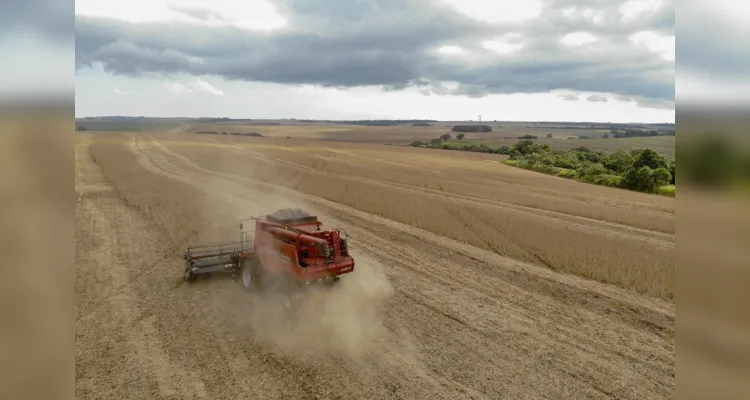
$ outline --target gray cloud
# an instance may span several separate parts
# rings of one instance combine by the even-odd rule
[[[168,8],[172,10],[193,18],[204,21],[221,21],[226,19],[219,13],[215,12],[211,10],[190,8],[173,5],[169,5]]]
[[[609,100],[605,97],[600,95],[591,95],[587,97],[587,101],[592,102],[606,102]]]
[[[725,79],[748,78],[750,65],[750,51],[745,40],[750,32],[747,23],[747,14],[739,10],[741,6],[738,2],[737,20],[729,21],[728,15],[722,15],[711,2],[695,0],[684,0],[681,4],[681,17],[680,40],[676,41],[676,52],[679,53],[680,68],[706,74],[712,74],[711,79]]]
[[[73,38],[73,31],[75,23],[75,17],[74,13],[75,5],[73,0],[27,0],[19,1],[1,0],[0,5],[0,38],[7,34],[13,34],[17,29],[30,30],[40,35],[45,39],[56,43],[68,41]]]
[[[579,97],[575,95],[569,94],[563,94],[565,95],[560,95],[559,97],[566,101],[578,101],[579,99]]]
[[[554,0],[549,3],[541,18],[522,24],[492,24],[479,22],[425,0],[354,1],[350,0],[275,0],[276,6],[289,22],[289,28],[271,33],[250,32],[235,28],[208,28],[170,23],[170,30],[157,23],[132,24],[120,21],[76,16],[76,69],[101,62],[109,73],[137,76],[149,73],[185,73],[197,75],[219,75],[226,79],[346,87],[383,84],[385,90],[401,90],[414,85],[431,94],[481,97],[490,93],[530,93],[561,89],[615,93],[622,96],[636,96],[656,103],[674,100],[674,64],[633,45],[626,38],[636,31],[647,29],[669,34],[674,32],[673,3],[658,13],[626,24],[618,21],[617,5],[594,0]],[[510,32],[520,32],[524,46],[512,56],[497,54],[480,47],[479,42]],[[583,29],[597,36],[605,47],[600,51],[568,49],[558,41],[563,34]],[[570,5],[584,5],[602,11],[606,23],[598,24],[582,19],[566,20],[561,10]],[[468,55],[450,56],[435,54],[434,49],[447,44],[460,46],[469,51]],[[447,89],[440,84],[446,81],[459,82],[457,89]]]
[[[635,102],[637,107],[645,108],[662,109],[675,109],[675,100],[665,100],[655,99],[638,96],[615,96],[615,100],[625,102]]]

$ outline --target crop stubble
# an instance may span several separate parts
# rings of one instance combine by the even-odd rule
[[[113,268],[135,268],[144,257],[136,249],[142,245],[160,255],[143,267],[143,276],[133,273],[129,287],[136,292],[124,304],[134,304],[152,329],[139,333],[147,348],[165,350],[147,365],[159,372],[149,388],[163,397],[178,390],[158,380],[179,370],[204,371],[194,384],[180,386],[180,395],[217,398],[252,392],[260,398],[278,398],[282,393],[296,397],[439,398],[495,398],[499,396],[596,398],[608,393],[625,398],[664,398],[674,385],[674,310],[672,304],[502,257],[507,256],[540,264],[538,257],[549,257],[557,262],[552,268],[565,270],[564,253],[575,263],[587,257],[575,254],[582,246],[598,244],[589,263],[608,265],[616,248],[600,244],[621,241],[637,248],[643,259],[632,264],[639,267],[657,259],[643,248],[669,249],[668,235],[650,230],[588,222],[600,232],[587,238],[584,227],[565,227],[563,218],[585,225],[577,216],[539,213],[507,203],[504,209],[480,199],[453,197],[450,191],[428,190],[391,177],[406,179],[416,174],[409,159],[392,159],[350,148],[320,150],[345,160],[313,161],[307,146],[278,151],[290,154],[285,159],[232,140],[227,148],[210,141],[200,145],[166,137],[104,135],[92,148],[91,165],[100,165],[116,196],[86,196],[82,203],[88,207],[110,205],[97,215],[103,220],[113,210],[141,221],[142,241],[119,243],[130,248]],[[222,235],[233,230],[237,218],[296,200],[352,232],[366,282],[355,279],[345,284],[337,300],[356,304],[325,316],[323,324],[312,318],[296,327],[303,332],[349,340],[335,343],[302,341],[308,348],[333,353],[329,356],[298,357],[305,346],[294,345],[294,336],[265,338],[259,324],[278,334],[284,327],[271,324],[272,318],[247,309],[230,285],[212,281],[188,288],[178,284],[181,266],[174,252],[188,241],[223,239]],[[488,174],[480,160],[467,172],[446,180],[454,171],[435,167],[434,185],[458,184],[478,171]],[[327,171],[326,165],[364,164],[383,172],[375,181],[353,176],[354,170]],[[82,375],[102,361],[85,352]],[[559,234],[576,239],[563,241],[531,244]],[[101,388],[79,384],[79,393],[93,395]],[[76,327],[83,331],[95,324],[82,317]],[[315,306],[325,310],[337,307],[324,298]],[[115,237],[135,234],[114,225]],[[103,223],[91,223],[101,237],[106,237]],[[305,167],[303,162],[318,162],[317,172]],[[375,305],[389,299],[382,315]],[[631,268],[630,276],[644,277],[641,271]],[[365,293],[365,302],[356,303],[357,293]],[[80,231],[91,231],[93,226],[81,223]],[[647,212],[662,212],[636,202]],[[83,337],[79,348],[91,350]],[[95,270],[96,259],[83,265]],[[103,294],[91,293],[84,303]],[[197,378],[183,374],[176,381]],[[550,243],[557,249],[544,254]],[[89,276],[80,265],[79,276]],[[111,324],[126,324],[124,318]]]

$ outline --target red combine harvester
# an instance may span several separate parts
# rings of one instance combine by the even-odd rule
[[[346,236],[342,236],[340,230],[336,229],[323,230],[317,217],[299,209],[282,209],[260,218],[254,217],[240,221],[240,240],[236,242],[208,245],[190,246],[184,255],[185,263],[184,280],[191,281],[199,275],[219,272],[230,273],[234,279],[241,277],[240,281],[247,290],[256,290],[261,288],[263,282],[270,278],[285,278],[289,281],[304,284],[314,282],[336,282],[341,275],[354,271],[355,262],[348,249]],[[247,221],[254,221],[254,230],[244,230]]]

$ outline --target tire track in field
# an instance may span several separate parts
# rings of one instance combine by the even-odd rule
[[[77,144],[76,155],[77,172],[76,185],[78,200],[76,207],[76,306],[77,310],[76,331],[76,398],[97,398],[102,390],[107,391],[107,383],[127,385],[131,398],[143,398],[155,395],[165,398],[203,399],[208,398],[203,382],[194,372],[170,358],[164,342],[156,333],[154,325],[156,320],[140,306],[137,293],[133,290],[131,282],[136,273],[130,261],[136,259],[146,263],[160,263],[159,252],[150,252],[158,241],[138,213],[124,205],[91,158],[87,142]],[[138,236],[122,235],[123,231],[141,231]],[[152,257],[139,257],[138,250],[150,253]],[[110,371],[101,370],[101,362],[111,367]],[[125,365],[119,363],[121,359],[128,361]]]
[[[85,269],[78,265],[77,298],[85,314],[79,321],[86,321],[89,325],[78,324],[76,329],[80,338],[77,353],[77,371],[82,378],[76,381],[77,398],[173,398],[180,399],[203,398],[243,398],[272,399],[285,397],[310,398],[303,383],[295,380],[297,374],[310,374],[312,369],[293,360],[275,357],[266,349],[246,337],[245,332],[228,329],[232,324],[217,323],[219,304],[241,314],[243,308],[237,306],[237,287],[230,282],[202,282],[180,291],[180,262],[168,253],[169,243],[160,227],[154,225],[151,219],[125,204],[123,199],[116,196],[116,189],[112,188],[108,206],[99,216],[111,220],[111,224],[99,222],[85,225],[79,235],[86,244],[102,240],[115,242],[123,256],[114,260],[107,254],[92,261],[89,267],[105,272],[122,265],[129,270],[128,296],[122,297],[118,280],[102,277],[93,282],[82,278],[87,275]],[[136,309],[141,316],[130,324],[117,322],[134,312],[107,311],[110,302]],[[136,351],[129,348],[128,343],[140,344],[144,336],[150,339]],[[86,210],[82,210],[81,221],[98,215]],[[92,307],[105,308],[97,313],[85,312]],[[152,258],[163,253],[167,259]],[[94,161],[86,161],[91,166],[98,168]],[[90,331],[100,332],[95,337]]]
[[[432,196],[449,198],[465,204],[475,204],[524,214],[536,219],[550,219],[581,230],[600,232],[604,235],[615,235],[624,239],[637,240],[668,248],[675,248],[675,236],[669,233],[652,230],[570,214],[504,202],[495,200],[448,192],[438,192],[414,185],[388,181],[357,175],[323,170],[298,164],[293,162],[252,150],[239,148],[216,142],[221,147],[237,151],[241,154],[246,156],[250,155],[273,162],[287,165],[299,170],[304,170],[321,176],[335,176],[390,187],[395,187]]]

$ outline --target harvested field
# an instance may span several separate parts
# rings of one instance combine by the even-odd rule
[[[79,398],[403,398],[408,399],[587,398],[657,399],[671,397],[675,387],[674,199],[568,181],[502,165],[503,156],[378,145],[291,138],[259,138],[148,132],[78,134],[76,147],[77,363],[76,393]],[[349,232],[359,268],[335,290],[313,299],[293,324],[275,314],[272,301],[247,297],[233,282],[216,279],[189,285],[181,282],[181,252],[188,243],[235,238],[237,219],[287,206],[301,206]]]

